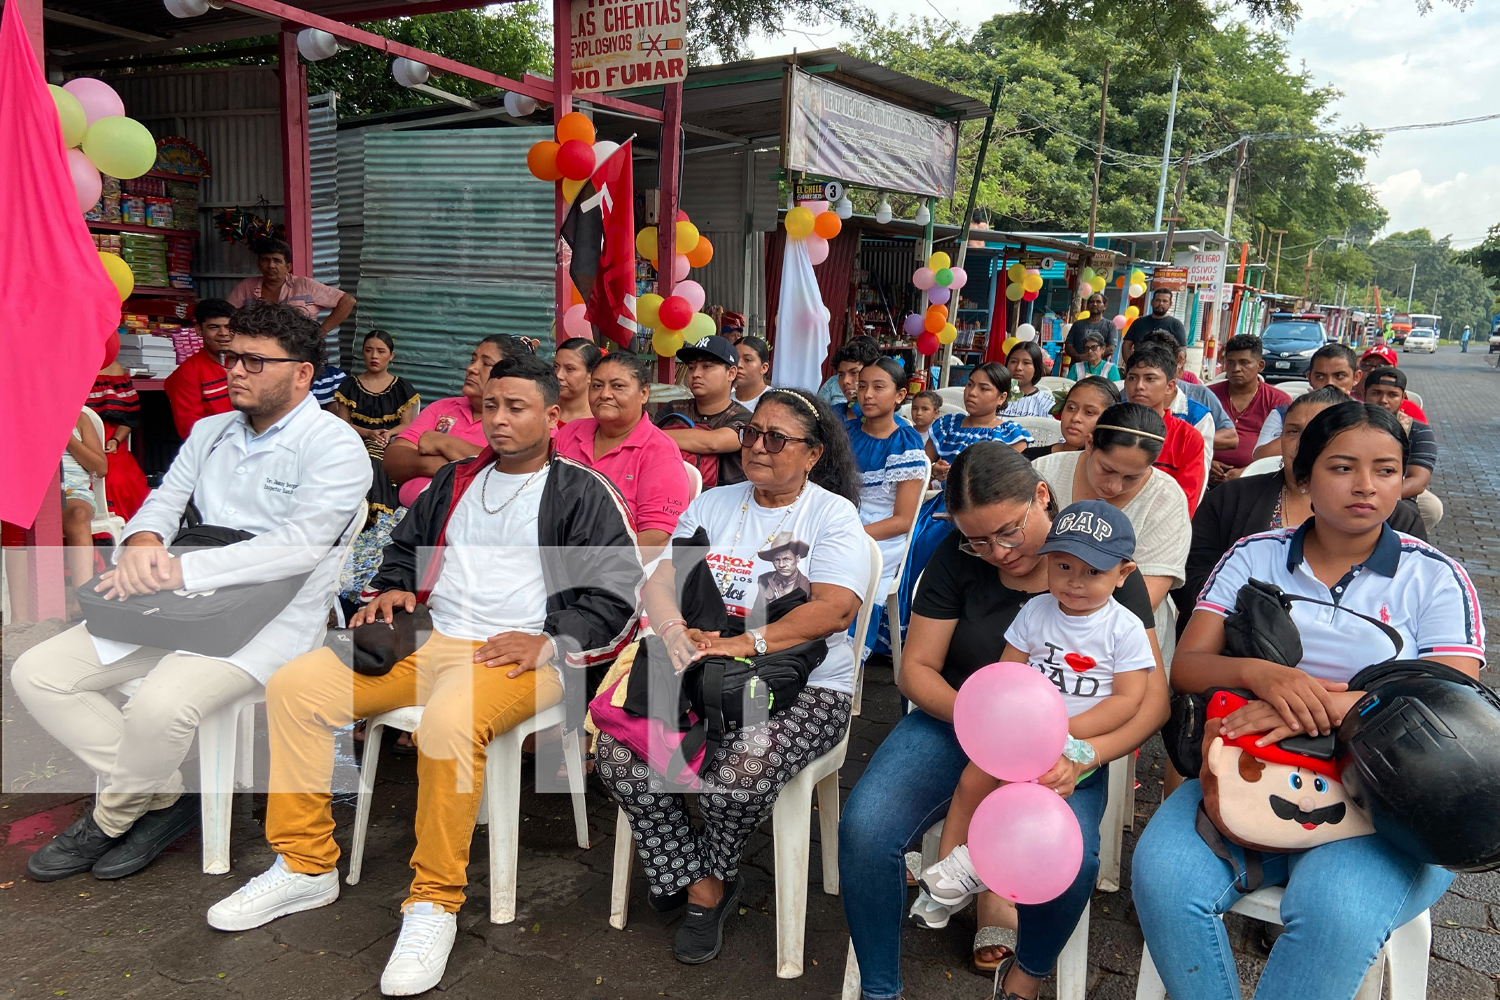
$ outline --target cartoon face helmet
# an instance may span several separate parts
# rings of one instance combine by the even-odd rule
[[[1352,803],[1332,760],[1295,752],[1277,744],[1255,746],[1260,733],[1227,740],[1218,735],[1218,722],[1248,703],[1246,698],[1234,691],[1220,690],[1211,694],[1206,714],[1203,781],[1204,807],[1216,827],[1229,839],[1246,847],[1270,851],[1302,850],[1336,840],[1374,833],[1368,817]]]
[[[1377,832],[1417,859],[1455,871],[1489,871],[1500,867],[1500,697],[1486,686],[1449,666],[1426,660],[1396,660],[1366,668],[1350,680],[1350,689],[1367,692],[1346,716],[1338,731],[1336,765],[1352,799],[1368,811]]]

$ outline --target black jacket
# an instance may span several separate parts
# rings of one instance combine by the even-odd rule
[[[543,577],[547,588],[544,632],[553,637],[569,666],[584,667],[610,660],[634,635],[644,573],[628,508],[614,487],[600,474],[570,459],[554,455],[540,502],[537,537],[531,540],[542,548]],[[371,589],[411,591],[425,602],[439,574],[447,524],[456,502],[496,456],[488,447],[481,455],[442,467],[393,531]],[[526,544],[524,539],[497,539],[497,544]],[[497,564],[495,571],[503,574],[506,567]]]
[[[1173,592],[1180,614],[1178,621],[1186,625],[1208,576],[1226,552],[1241,538],[1269,530],[1274,509],[1285,479],[1282,470],[1272,472],[1229,480],[1205,494],[1192,520],[1192,541],[1186,565],[1184,586]],[[1386,522],[1394,529],[1426,541],[1425,527],[1414,502],[1402,499]]]

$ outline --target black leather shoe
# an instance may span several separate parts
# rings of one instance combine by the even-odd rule
[[[680,962],[691,965],[701,964],[711,961],[718,955],[722,945],[723,927],[728,916],[736,911],[741,884],[736,880],[726,883],[724,894],[719,904],[711,909],[695,904],[689,904],[683,922],[676,932],[673,949],[674,957]]]
[[[33,854],[26,864],[30,878],[36,881],[54,881],[91,870],[98,861],[124,840],[107,834],[94,822],[92,805],[88,812],[45,846]]]
[[[113,879],[125,877],[144,868],[159,855],[161,851],[200,823],[200,806],[198,796],[183,794],[173,806],[159,810],[147,812],[138,819],[119,844],[98,860],[91,870],[97,879]]]

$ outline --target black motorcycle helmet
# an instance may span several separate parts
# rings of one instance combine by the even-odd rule
[[[1349,688],[1366,692],[1345,717],[1338,731],[1337,767],[1347,792],[1370,816],[1378,833],[1418,860],[1454,871],[1482,872],[1500,868],[1500,697],[1486,686],[1455,669],[1431,660],[1392,660],[1362,670],[1349,681]]]

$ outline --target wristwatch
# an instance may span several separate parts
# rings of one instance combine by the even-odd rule
[[[763,655],[767,652],[768,648],[762,632],[757,629],[748,629],[748,633],[754,641],[754,648],[756,655]]]
[[[1086,767],[1091,765],[1095,762],[1097,755],[1095,750],[1091,744],[1085,740],[1076,739],[1070,736],[1066,741],[1063,755],[1073,762]]]

